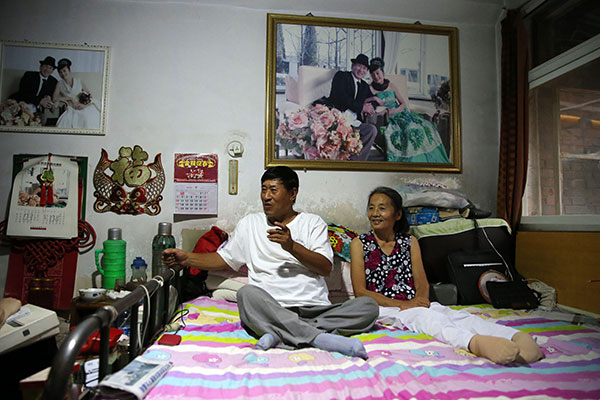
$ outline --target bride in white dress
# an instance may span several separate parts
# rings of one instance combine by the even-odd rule
[[[66,105],[66,110],[60,116],[57,122],[57,127],[64,128],[100,129],[100,108],[92,97],[90,92],[81,80],[71,74],[71,60],[64,58],[58,61],[57,71],[62,80],[57,85],[53,95],[53,100],[54,104],[59,106]]]

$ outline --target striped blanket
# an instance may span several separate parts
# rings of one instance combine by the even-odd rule
[[[189,311],[185,327],[177,333],[183,338],[179,346],[152,345],[143,356],[152,359],[169,359],[175,365],[148,394],[146,399],[311,399],[440,399],[539,398],[600,399],[600,332],[588,327],[534,317],[523,311],[494,309],[487,305],[464,307],[470,312],[500,324],[508,325],[533,335],[545,354],[545,359],[530,365],[498,365],[460,349],[456,349],[425,335],[406,330],[390,329],[378,325],[370,332],[354,336],[362,340],[369,354],[368,361],[311,348],[292,351],[277,349],[262,351],[252,348],[256,341],[241,328],[236,304],[202,297],[185,304]]]

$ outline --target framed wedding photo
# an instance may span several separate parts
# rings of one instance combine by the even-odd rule
[[[105,134],[109,55],[109,48],[105,46],[6,41],[1,41],[0,46],[0,132],[31,132],[35,133],[101,135]]]
[[[265,166],[285,165],[296,169],[443,172],[461,172],[460,107],[457,28],[450,27],[293,15],[267,14]]]

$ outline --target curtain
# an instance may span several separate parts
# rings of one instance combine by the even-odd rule
[[[402,40],[403,34],[399,32],[387,31],[382,31],[385,43],[385,51],[383,57],[385,66],[384,69],[386,73],[393,74],[398,74],[398,71],[396,69],[398,62],[399,48],[399,44]]]
[[[510,225],[515,236],[520,219],[522,199],[525,188],[528,157],[528,72],[529,68],[528,57],[528,38],[522,18],[518,10],[509,10],[506,17],[501,24],[502,43],[501,60],[501,116],[499,160],[499,171],[497,193],[497,216],[506,220]]]

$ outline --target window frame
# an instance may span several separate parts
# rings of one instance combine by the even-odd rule
[[[584,65],[589,62],[600,58],[600,34],[594,37],[530,70],[528,74],[529,90],[533,89],[542,85],[547,82]],[[600,231],[600,215],[554,215],[528,216],[522,215],[519,229],[525,231]],[[522,204],[522,210],[527,209],[527,197],[523,195]],[[562,181],[558,180],[559,189],[558,193],[562,198]],[[560,165],[560,154],[556,154],[556,162]],[[559,206],[561,202],[559,198]]]

